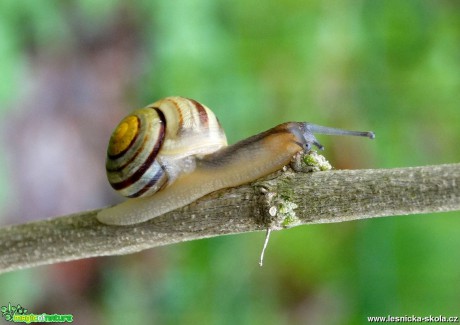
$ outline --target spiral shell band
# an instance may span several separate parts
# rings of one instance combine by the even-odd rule
[[[112,187],[124,196],[131,197],[141,196],[146,193],[151,189],[155,191],[165,183],[167,178],[163,169],[160,164],[155,161],[158,154],[164,141],[166,123],[164,115],[159,109],[146,108],[137,110],[123,120],[115,130],[109,143],[106,165],[108,179]],[[131,129],[126,129],[127,124]]]
[[[169,184],[182,173],[191,171],[193,167],[193,160],[190,160],[190,156],[201,156],[215,151],[226,145],[226,137],[217,119],[209,108],[193,100],[180,97],[168,97],[144,108],[136,110],[123,119],[112,134],[107,152],[106,167],[108,179],[112,187],[122,195],[128,197],[146,196],[154,193],[163,187]]]

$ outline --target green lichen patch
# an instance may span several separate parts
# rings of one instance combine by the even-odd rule
[[[310,167],[313,169],[310,171],[324,171],[331,170],[332,168],[331,164],[329,163],[325,157],[319,154],[315,151],[310,151],[309,153],[303,156],[303,162],[304,162],[306,166]]]
[[[271,180],[264,180],[263,190],[264,196],[263,201],[264,210],[262,223],[269,229],[276,230],[293,227],[300,224],[300,220],[296,215],[295,209],[298,207],[295,201],[296,196],[293,181],[297,175],[285,168],[283,171],[284,175],[276,182],[271,182]],[[331,165],[323,156],[312,150],[307,153],[301,152],[294,156],[291,162],[291,166],[294,171],[299,172],[328,171],[332,169]]]
[[[290,165],[293,170],[297,172],[306,172],[325,171],[333,169],[331,165],[325,157],[319,154],[316,151],[312,150],[308,152],[300,152],[293,157],[291,161]]]
[[[268,212],[270,219],[269,228],[275,230],[279,229],[292,227],[296,225],[300,222],[296,215],[295,210],[298,206],[288,198],[291,196],[285,194],[281,194],[270,192],[266,193],[266,197],[268,206]]]

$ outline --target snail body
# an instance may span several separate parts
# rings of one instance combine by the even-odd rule
[[[374,137],[372,132],[347,131],[319,126],[304,122],[292,122],[284,123],[228,147],[224,132],[218,120],[210,109],[194,100],[180,97],[167,97],[142,109],[136,110],[123,119],[112,134],[107,152],[106,166],[108,179],[113,188],[123,195],[132,198],[122,203],[101,211],[96,218],[103,223],[114,225],[126,225],[140,223],[188,204],[207,194],[223,188],[233,187],[256,180],[277,170],[288,164],[293,156],[300,151],[307,151],[314,145],[323,149],[312,133]]]

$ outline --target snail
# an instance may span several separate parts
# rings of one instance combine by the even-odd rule
[[[209,193],[225,188],[233,187],[250,182],[276,171],[287,165],[295,154],[301,151],[309,151],[313,145],[323,150],[313,133],[333,135],[348,135],[374,138],[374,132],[350,131],[320,126],[306,122],[287,122],[228,146],[225,134],[217,118],[209,108],[192,99],[180,97],[167,97],[143,108],[135,110],[118,124],[111,136],[107,150],[106,167],[108,180],[112,187],[122,195],[131,198],[122,203],[100,211],[96,217],[102,223],[112,225],[129,225],[143,222],[186,205]]]

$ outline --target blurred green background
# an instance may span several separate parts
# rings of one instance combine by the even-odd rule
[[[178,1],[30,1],[0,0],[0,108],[1,120],[0,191],[1,225],[17,223],[94,208],[120,201],[106,183],[104,169],[105,147],[112,128],[128,111],[172,94],[195,98],[214,110],[226,130],[230,143],[289,120],[304,120],[329,126],[376,131],[376,140],[319,136],[326,149],[324,154],[336,168],[389,168],[458,162],[460,158],[460,1],[299,1],[212,0]],[[90,259],[14,272],[0,276],[0,305],[20,304],[35,313],[73,313],[77,324],[364,324],[367,316],[460,315],[460,212],[441,214],[386,218],[347,223],[304,226],[272,234],[263,269],[257,264],[264,237],[262,232],[183,243],[126,256]]]

